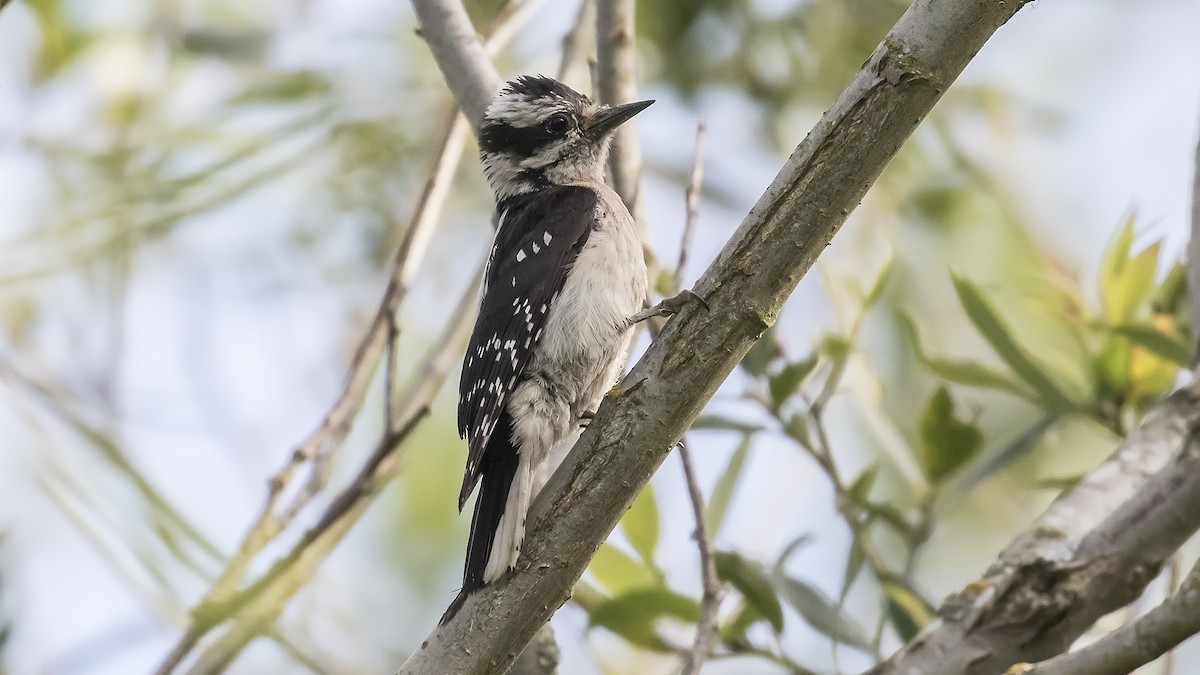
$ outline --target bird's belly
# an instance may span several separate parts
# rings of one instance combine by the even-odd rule
[[[537,356],[531,365],[532,369],[561,387],[560,394],[567,398],[572,408],[592,409],[614,381],[623,365],[632,331],[626,326],[627,320],[641,308],[646,291],[646,276],[640,243],[632,233],[594,231],[575,261],[562,290],[551,307]]]

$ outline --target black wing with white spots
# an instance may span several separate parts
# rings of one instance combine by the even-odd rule
[[[469,454],[459,503],[461,507],[479,479],[480,461],[509,395],[518,384],[541,336],[551,303],[563,287],[568,270],[586,242],[595,220],[596,194],[590,189],[574,186],[561,186],[511,198],[500,205],[501,218],[485,278],[484,293],[461,375],[458,419],[460,436],[469,439]]]

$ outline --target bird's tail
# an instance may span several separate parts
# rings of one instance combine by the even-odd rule
[[[499,578],[515,564],[525,532],[525,525],[533,484],[533,471],[527,458],[521,456],[511,438],[511,423],[506,412],[500,419],[483,455],[478,495],[475,504],[469,535],[462,588],[440,621],[444,625],[459,611],[468,595]]]

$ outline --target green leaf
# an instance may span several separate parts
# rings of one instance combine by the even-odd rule
[[[872,488],[878,475],[879,469],[879,464],[872,464],[861,473],[848,488],[847,493],[856,504],[865,504],[869,502],[869,495]]]
[[[590,563],[588,569],[598,582],[613,594],[619,594],[631,588],[652,585],[658,582],[654,571],[606,541],[600,547]]]
[[[841,600],[845,599],[854,583],[864,566],[865,556],[860,545],[856,540],[851,542],[850,549],[848,553],[846,565],[844,572],[843,581],[839,596]]]
[[[753,433],[762,430],[762,425],[753,423],[748,423],[716,415],[700,415],[693,423],[689,430],[727,430],[740,432],[744,434]]]
[[[774,569],[776,574],[780,574],[786,562],[793,554],[806,547],[815,539],[811,533],[804,533],[790,542],[783,550],[776,561]]]
[[[813,370],[817,364],[817,356],[814,354],[804,361],[788,364],[777,373],[770,376],[768,380],[768,386],[773,409],[777,411],[783,404],[797,389],[802,382]]]
[[[751,444],[752,438],[750,434],[746,433],[730,458],[729,462],[717,481],[706,508],[706,519],[709,531],[710,540],[714,540],[719,532],[729,509],[734,492],[742,474]]]
[[[1148,323],[1126,323],[1112,327],[1112,331],[1127,338],[1133,343],[1142,347],[1162,358],[1180,365],[1186,365],[1190,362],[1192,355],[1191,345],[1181,336],[1164,333]]]
[[[975,455],[982,446],[983,440],[982,434],[975,426],[960,419],[955,413],[953,402],[946,387],[941,385],[932,397],[921,416],[920,427],[922,446],[922,464],[930,481],[935,484],[954,471]]]
[[[896,267],[896,258],[893,254],[883,266],[863,302],[864,308],[868,308],[874,306],[882,296],[887,287]]]
[[[752,624],[766,619],[756,607],[743,602],[728,621],[721,626],[718,632],[718,638],[721,644],[729,645],[735,647],[747,644],[746,632]]]
[[[913,527],[901,511],[890,504],[868,502],[860,505],[868,515],[869,521],[879,520],[892,527],[900,536],[909,537],[912,533]]]
[[[768,576],[760,565],[748,560],[736,553],[728,551],[717,551],[714,555],[718,576],[723,580],[731,583],[745,598],[748,603],[756,608],[771,624],[778,634],[783,628],[782,607]]]
[[[1077,408],[1047,374],[1045,366],[1037,362],[1027,350],[1019,344],[993,308],[974,284],[965,278],[954,277],[953,282],[961,303],[971,321],[996,352],[1020,379],[1032,387],[1046,406],[1054,410],[1069,410]]]
[[[1134,235],[1134,219],[1131,214],[1102,258],[1099,280],[1101,305],[1106,319],[1111,323],[1123,323],[1132,318],[1140,305],[1144,303],[1152,289],[1161,242],[1156,242],[1134,256],[1130,257]]]
[[[1186,267],[1185,262],[1181,261],[1172,265],[1165,275],[1162,282],[1155,291],[1152,310],[1170,315],[1175,315],[1179,313],[1180,309],[1186,305],[1188,292],[1187,286]],[[1194,323],[1200,319],[1193,319]]]
[[[630,543],[648,566],[653,567],[654,552],[659,538],[659,516],[653,486],[648,484],[635,499],[630,508],[621,520],[621,526]]]
[[[934,609],[922,598],[912,590],[894,581],[884,581],[883,586],[883,591],[888,604],[888,610],[892,623],[898,634],[905,643],[912,640],[920,630],[935,618]]]
[[[742,359],[741,366],[750,376],[759,377],[765,374],[770,364],[783,353],[775,337],[775,329],[773,325],[763,333]]]
[[[653,623],[662,618],[672,618],[691,623],[699,622],[700,608],[697,601],[661,586],[634,589],[600,603],[589,615],[589,627],[604,627],[638,646],[657,651],[670,651],[671,647],[659,635]]]
[[[776,576],[776,584],[784,598],[812,628],[836,642],[856,647],[867,652],[871,652],[870,639],[865,629],[850,617],[846,615],[818,589],[804,581],[784,575]]]
[[[935,376],[948,382],[975,387],[1008,391],[1026,399],[1035,398],[1028,390],[1006,373],[976,362],[931,356],[923,348],[915,322],[909,314],[902,312],[897,316],[901,331],[905,333],[913,347],[919,361]]]

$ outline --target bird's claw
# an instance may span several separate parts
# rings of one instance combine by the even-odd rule
[[[698,302],[706,311],[710,309],[708,304],[702,297],[691,290],[684,290],[674,296],[664,299],[655,306],[637,313],[629,319],[629,325],[631,326],[656,316],[673,316],[689,302]]]

